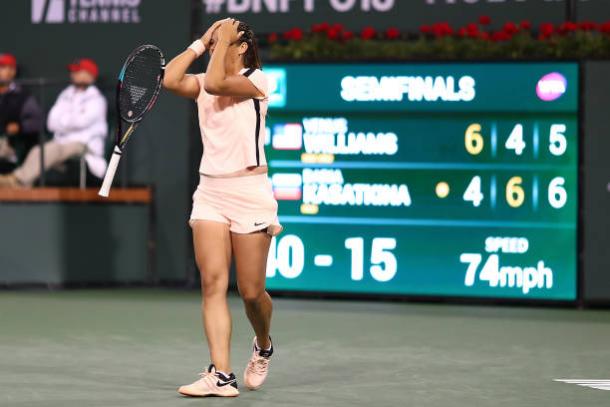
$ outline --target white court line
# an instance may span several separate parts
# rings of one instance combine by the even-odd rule
[[[579,385],[578,386],[607,391],[610,391],[610,380],[602,379],[554,379],[554,381],[569,384]]]

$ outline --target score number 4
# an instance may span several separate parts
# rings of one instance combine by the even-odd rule
[[[550,128],[549,141],[549,152],[555,156],[561,156],[567,151],[567,140],[565,134],[568,127],[564,124],[552,124]],[[478,123],[473,123],[466,128],[465,137],[465,147],[467,152],[472,155],[478,155],[483,151],[485,143],[482,133],[482,126]],[[522,155],[526,145],[523,134],[523,125],[519,123],[514,126],[505,144],[505,149],[514,150],[517,156]]]

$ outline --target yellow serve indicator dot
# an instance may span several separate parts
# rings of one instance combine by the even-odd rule
[[[319,206],[315,204],[307,204],[303,203],[302,205],[301,203],[300,209],[301,213],[305,215],[314,215],[318,214],[319,210]]]
[[[301,162],[306,163],[321,163],[330,164],[334,162],[334,154],[316,153],[301,153]]]
[[[438,197],[442,199],[446,198],[449,194],[450,192],[450,188],[447,182],[442,181],[438,183],[437,184],[435,190]]]

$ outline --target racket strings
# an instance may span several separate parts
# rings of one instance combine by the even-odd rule
[[[119,98],[119,108],[121,117],[128,122],[134,122],[141,118],[146,111],[158,92],[162,63],[162,56],[156,48],[144,48],[137,52],[126,66],[123,75]]]

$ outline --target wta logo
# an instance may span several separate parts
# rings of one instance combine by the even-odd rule
[[[142,0],[31,0],[31,19],[32,23],[37,24],[88,23],[140,23],[139,7]]]
[[[567,80],[563,74],[557,72],[553,72],[543,76],[538,82],[536,88],[536,92],[538,97],[543,101],[550,102],[558,99],[565,94],[567,87]]]

